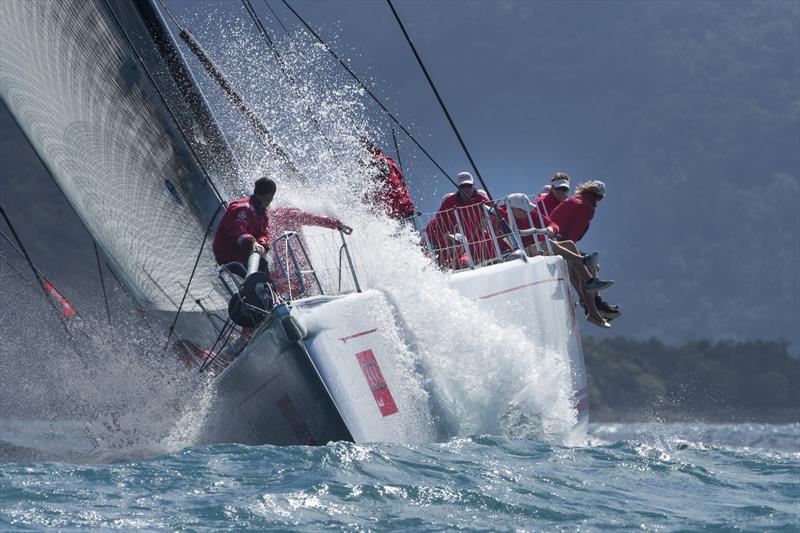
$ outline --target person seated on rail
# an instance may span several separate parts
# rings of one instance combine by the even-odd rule
[[[579,252],[574,242],[567,240],[555,240],[554,236],[558,233],[558,227],[536,209],[536,205],[530,202],[527,196],[521,193],[514,193],[506,197],[505,205],[499,207],[498,211],[508,222],[509,228],[518,230],[521,237],[521,243],[528,256],[549,255],[548,241],[554,255],[560,256],[567,262],[571,283],[578,293],[583,304],[588,311],[587,320],[591,323],[608,329],[611,325],[603,319],[594,307],[594,299],[592,293],[610,286],[610,282],[598,279],[591,273],[599,256],[598,252],[583,254]],[[532,229],[544,229],[546,234],[529,232]],[[501,233],[500,223],[495,225]]]
[[[251,252],[257,252],[261,257],[259,269],[266,272],[267,268],[265,257],[269,247],[269,222],[267,210],[275,195],[277,187],[275,182],[266,176],[255,181],[253,192],[251,196],[238,199],[231,202],[217,227],[212,247],[216,262],[220,265],[228,265],[228,271],[245,278],[247,261]]]
[[[440,266],[458,269],[469,267],[469,258],[463,245],[466,241],[473,262],[477,263],[494,257],[495,253],[486,228],[484,206],[491,205],[491,201],[485,191],[474,188],[474,178],[468,171],[457,174],[456,183],[459,190],[445,195],[437,212],[425,229],[429,242],[436,249]]]
[[[362,137],[362,144],[366,147],[368,154],[361,162],[367,169],[369,176],[368,190],[364,198],[364,203],[368,206],[376,209],[386,214],[391,218],[401,221],[407,219],[415,214],[415,207],[410,197],[407,185],[398,164],[368,139]]]
[[[315,226],[324,228],[340,230],[348,236],[353,232],[352,228],[342,223],[339,219],[315,214],[292,207],[277,207],[269,210],[270,224],[270,241],[273,245],[272,256],[273,261],[272,272],[276,292],[288,299],[318,294],[318,288],[314,276],[309,272],[312,267],[309,263],[303,250],[308,251],[308,245],[302,230],[302,226]],[[277,239],[287,233],[295,233],[296,237],[288,237],[276,243]]]
[[[580,241],[588,230],[598,204],[605,197],[605,184],[601,181],[595,180],[582,183],[576,188],[576,193],[563,201],[550,213],[550,220],[557,225],[560,238],[572,241],[576,243]],[[597,293],[594,298],[596,307],[601,315],[608,320],[613,320],[620,315],[619,306],[611,305],[604,301]],[[596,276],[599,271],[599,266],[594,267],[592,274]]]
[[[543,191],[535,200],[536,207],[541,210],[543,215],[549,217],[552,212],[559,204],[565,200],[569,192],[570,186],[569,182],[570,178],[565,172],[557,171],[551,178],[549,186],[544,186],[548,189]]]

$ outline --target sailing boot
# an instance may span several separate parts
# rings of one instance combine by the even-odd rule
[[[601,316],[595,318],[590,315],[587,315],[586,319],[590,323],[599,327],[603,329],[610,329],[612,326],[610,322],[606,320]]]
[[[613,286],[614,282],[613,280],[602,280],[597,278],[593,278],[586,283],[586,288],[588,292],[593,292],[595,293],[604,290]]]
[[[611,305],[606,302],[597,294],[595,294],[595,305],[597,309],[600,316],[609,321],[611,321],[617,318],[621,315],[621,311],[618,305]]]
[[[595,251],[589,254],[585,254],[583,257],[583,263],[587,268],[592,275],[595,275],[599,262],[599,252]]]

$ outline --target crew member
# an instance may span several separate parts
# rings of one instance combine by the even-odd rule
[[[559,238],[578,242],[585,234],[594,215],[597,204],[605,197],[605,184],[601,181],[589,181],[578,186],[576,194],[568,198],[558,205],[550,215],[550,220],[558,226]],[[595,305],[602,316],[609,319],[613,319],[619,316],[620,311],[618,306],[610,305],[601,299],[599,295],[595,295]],[[597,274],[596,268],[593,276]]]
[[[468,267],[468,259],[462,245],[461,236],[466,240],[473,261],[479,262],[495,256],[486,233],[484,206],[490,205],[491,201],[485,191],[474,188],[474,177],[468,172],[460,172],[456,179],[458,190],[445,196],[435,216],[427,226],[425,231],[432,245],[438,249],[440,265],[457,269]]]
[[[274,260],[273,275],[276,286],[276,291],[288,298],[294,298],[316,294],[316,283],[313,276],[309,272],[310,266],[302,249],[309,250],[302,230],[302,226],[316,226],[331,229],[337,229],[349,236],[352,232],[352,228],[342,223],[339,219],[315,214],[292,207],[280,207],[269,210],[270,226],[270,242],[275,243],[275,240],[287,233],[295,233],[297,237],[289,237],[284,241],[279,241],[272,252]],[[293,261],[292,256],[297,262],[296,266]]]
[[[541,210],[544,216],[549,217],[553,211],[559,204],[565,200],[570,189],[569,176],[564,172],[558,170],[551,178],[550,184],[547,190],[542,192],[536,200],[536,207]]]
[[[262,177],[255,182],[252,196],[237,199],[230,204],[218,226],[213,243],[213,253],[218,264],[223,265],[235,263],[228,268],[235,274],[245,277],[247,260],[251,252],[257,252],[262,258],[260,270],[266,271],[265,255],[269,247],[269,222],[266,209],[273,200],[277,188],[274,181],[266,177]]]
[[[612,326],[599,314],[594,304],[593,292],[609,287],[613,282],[596,279],[594,273],[599,255],[596,251],[591,254],[583,254],[579,252],[574,242],[569,240],[553,240],[552,237],[559,232],[559,227],[545,216],[540,217],[535,205],[531,203],[525,195],[520,193],[514,193],[506,197],[506,205],[498,208],[499,212],[509,220],[518,229],[523,231],[533,228],[546,229],[550,238],[550,245],[554,254],[564,258],[567,262],[571,281],[579,295],[584,306],[587,310],[587,321],[605,329]],[[539,244],[537,248],[534,235],[522,235],[522,244],[527,254],[531,256],[542,254],[547,254],[547,243],[543,235],[538,235]],[[508,217],[509,208],[513,218]]]
[[[559,234],[562,239],[577,242],[583,237],[588,229],[595,212],[597,204],[605,197],[605,184],[600,181],[590,181],[579,185],[574,195],[566,199],[550,212],[549,217],[551,221],[557,225]]]
[[[370,205],[378,207],[392,218],[402,220],[412,216],[415,212],[414,205],[410,197],[406,182],[397,163],[371,142],[365,139],[363,141],[371,155],[368,163],[374,182],[372,190],[368,192],[365,201]]]

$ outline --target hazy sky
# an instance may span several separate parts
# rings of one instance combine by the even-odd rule
[[[574,184],[587,179],[604,178],[609,189],[582,247],[601,250],[604,275],[618,282],[607,295],[626,310],[611,333],[679,341],[692,338],[783,338],[800,343],[800,213],[800,2],[456,2],[399,1],[394,3],[494,196],[538,190],[557,169],[570,173]],[[292,5],[362,75],[445,168],[453,174],[469,167],[385,1],[292,1]],[[401,154],[414,199],[422,211],[434,210],[451,185],[401,136]],[[171,1],[170,8],[188,24],[204,25],[219,12],[221,22],[239,10],[243,20],[249,20],[238,2]],[[262,0],[251,0],[269,29],[280,43],[284,34]],[[298,23],[279,1],[268,0],[290,32],[299,32]],[[7,149],[0,153],[4,165],[17,156]]]

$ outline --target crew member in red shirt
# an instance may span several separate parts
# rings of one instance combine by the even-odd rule
[[[494,257],[493,247],[487,234],[484,207],[492,203],[485,191],[474,188],[474,178],[469,172],[461,172],[456,179],[458,190],[445,196],[434,218],[427,226],[425,231],[432,245],[441,251],[438,258],[441,265],[458,269],[467,267],[470,263],[461,243],[460,235],[465,238],[474,263]]]
[[[540,209],[544,216],[549,217],[557,206],[566,199],[570,186],[569,177],[566,173],[559,171],[554,174],[551,178],[549,189],[538,196],[535,202],[537,208]]]
[[[415,211],[414,205],[410,197],[406,182],[397,163],[376,146],[365,139],[364,143],[371,155],[368,165],[374,170],[374,189],[368,193],[365,199],[370,205],[379,206],[393,219],[402,220],[413,215]]]
[[[587,232],[596,209],[597,204],[605,197],[605,184],[601,181],[589,181],[578,186],[576,194],[568,198],[563,202],[551,213],[550,218],[558,227],[559,238],[578,242]],[[596,294],[595,299],[596,307],[602,316],[612,319],[618,317],[620,313],[618,306],[609,305]],[[592,273],[596,275],[596,271]]]
[[[317,294],[316,282],[311,274],[302,274],[298,271],[307,271],[311,268],[295,238],[288,238],[284,241],[280,241],[272,252],[274,260],[273,271],[273,278],[276,284],[276,292],[292,298]],[[331,229],[337,229],[349,236],[353,230],[336,218],[319,215],[291,207],[280,207],[269,210],[270,224],[270,242],[274,243],[276,239],[288,232],[295,233],[305,249],[309,249],[302,230],[302,226],[316,226]],[[292,254],[299,263],[295,266],[292,260]],[[287,251],[287,246],[293,253]]]
[[[583,254],[579,252],[574,242],[567,240],[552,240],[553,236],[558,233],[559,229],[557,225],[543,215],[540,220],[539,212],[534,204],[530,203],[527,196],[521,193],[509,194],[505,199],[505,204],[497,209],[508,221],[510,226],[520,230],[521,234],[530,228],[546,229],[553,253],[567,260],[571,283],[578,293],[588,312],[587,320],[596,325],[603,328],[611,328],[610,324],[600,315],[595,307],[592,292],[609,287],[611,282],[596,279],[593,272],[596,268],[599,255],[596,251],[591,254]],[[547,242],[542,234],[535,236],[522,234],[522,243],[527,255],[534,256],[541,254],[548,255]],[[513,217],[507,217],[509,209]],[[535,245],[538,237],[539,247]]]
[[[582,184],[577,188],[576,193],[559,204],[549,215],[550,220],[558,226],[560,235],[562,239],[578,242],[585,234],[588,229],[595,212],[597,204],[602,200],[605,194],[605,185],[599,181],[590,181]]]
[[[238,262],[241,266],[235,265],[230,267],[231,271],[244,277],[247,260],[251,252],[256,251],[262,258],[260,269],[265,271],[266,267],[265,255],[269,247],[269,222],[266,209],[273,200],[277,188],[274,181],[266,177],[262,177],[255,182],[253,194],[248,197],[241,198],[231,202],[217,228],[212,248],[217,263],[223,265],[233,262]]]

